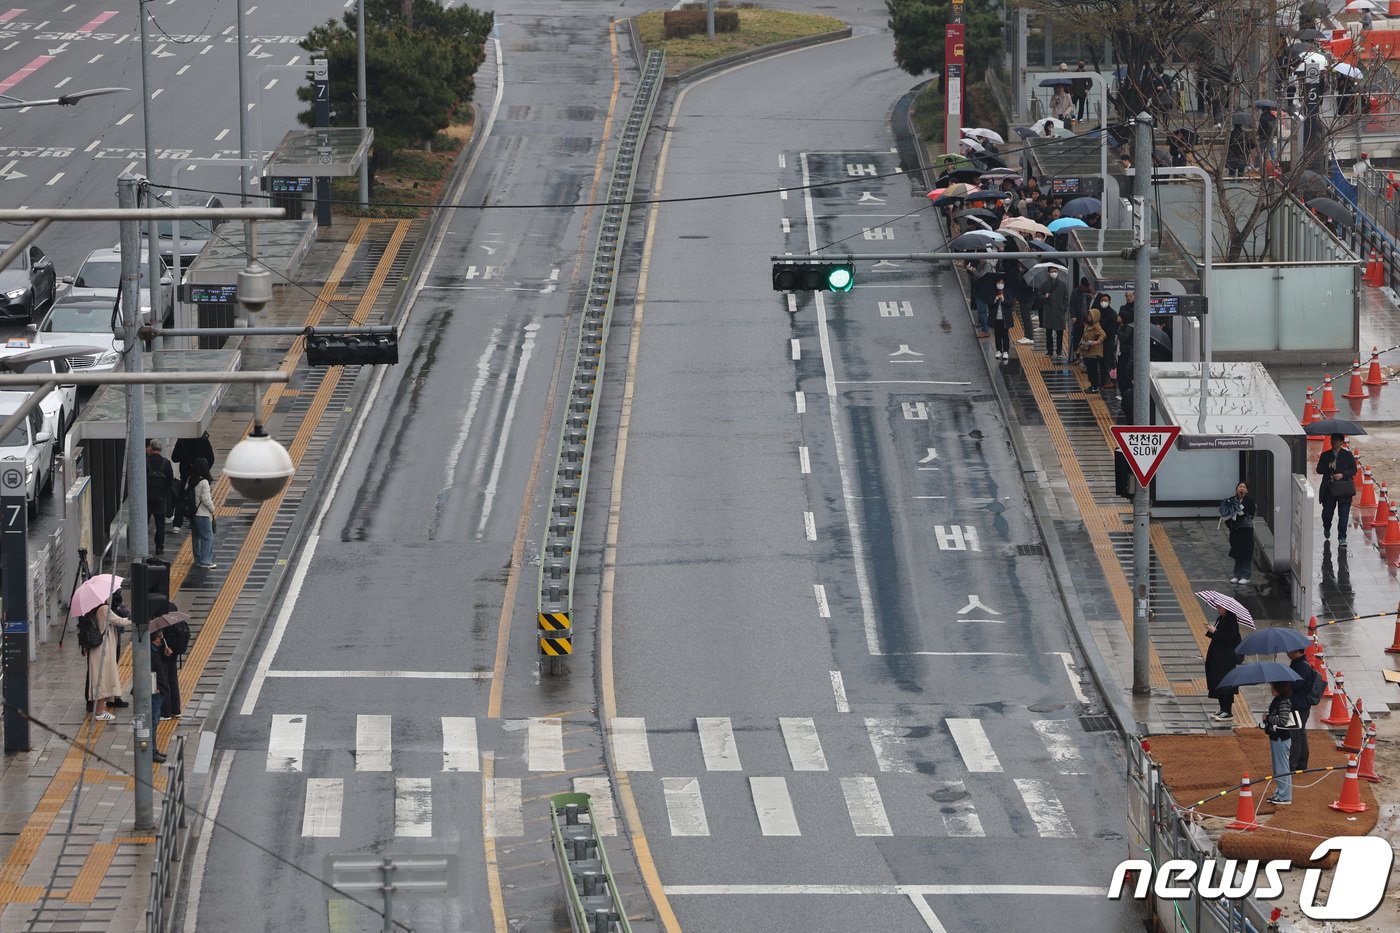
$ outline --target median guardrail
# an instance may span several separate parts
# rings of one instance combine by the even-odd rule
[[[549,673],[562,673],[562,658],[573,652],[573,586],[576,567],[578,531],[586,494],[598,389],[605,362],[605,351],[615,297],[617,268],[629,218],[638,158],[662,87],[664,72],[664,52],[652,51],[648,58],[624,127],[613,166],[592,265],[569,394],[552,479],[548,524],[540,561],[537,613],[539,653],[547,658]]]
[[[169,899],[173,892],[172,877],[174,863],[180,861],[187,829],[186,806],[186,773],[184,749],[185,736],[177,736],[171,746],[165,771],[166,782],[162,798],[159,822],[157,828],[146,919],[146,933],[166,933],[169,921]]]
[[[569,921],[572,933],[631,933],[631,928],[617,890],[600,835],[594,821],[590,795],[582,793],[563,793],[550,797],[552,838],[556,859],[568,904]]]

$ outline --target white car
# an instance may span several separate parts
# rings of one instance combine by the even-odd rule
[[[116,297],[120,294],[121,271],[121,254],[119,248],[98,249],[89,254],[73,277],[63,277],[64,283],[72,283],[67,295],[78,297]],[[163,261],[158,260],[160,280],[158,288],[159,304],[158,320],[167,326],[173,322],[173,289],[171,276]],[[147,250],[142,249],[140,255],[140,299],[143,319],[151,320],[152,304]]]
[[[90,347],[68,346],[53,347],[35,344],[23,339],[10,339],[0,349],[0,372],[16,374],[37,373],[45,375],[70,372],[68,355],[79,355]],[[50,434],[56,443],[61,443],[68,428],[74,423],[79,405],[77,386],[60,384],[40,401],[44,430]]]
[[[113,370],[121,356],[115,331],[117,311],[113,297],[77,297],[65,295],[56,301],[37,326],[30,328],[36,339],[47,346],[82,346],[90,352],[71,354],[67,359],[70,369],[77,371],[104,372]]]
[[[0,459],[15,458],[25,462],[25,484],[28,513],[31,519],[37,517],[40,492],[53,492],[54,439],[43,427],[43,415],[35,408],[29,416],[0,441]],[[27,398],[27,393],[21,392],[0,391],[0,422],[12,415]]]

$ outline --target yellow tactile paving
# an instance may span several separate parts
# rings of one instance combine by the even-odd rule
[[[92,901],[96,895],[108,868],[119,847],[116,843],[96,843],[90,849],[82,867],[75,879],[66,899],[71,902],[87,903]]]
[[[0,911],[11,904],[36,902],[43,889],[19,884],[77,781],[84,756],[80,745],[71,746],[0,868]],[[182,677],[188,686],[197,683],[239,595],[280,503],[280,496],[263,504],[182,668]],[[304,325],[316,326],[332,300],[346,300],[337,289],[365,235],[375,224],[392,224],[396,227],[353,316],[353,324],[365,323],[413,222],[361,220],[351,235]],[[298,465],[343,369],[329,368],[289,450],[294,463]],[[191,542],[187,537],[171,564],[171,592],[177,594],[193,562]],[[298,338],[286,354],[280,368],[290,373],[303,355],[303,338]],[[284,387],[274,383],[264,394],[264,414],[271,412]],[[216,507],[222,507],[230,488],[226,478],[220,477],[213,491]],[[87,721],[78,741],[96,739],[104,725]],[[123,680],[130,680],[131,654],[129,646],[119,663]],[[177,723],[171,721],[158,727],[158,735],[167,742]],[[108,772],[88,769],[84,780],[105,779]],[[164,788],[164,774],[158,771],[153,782],[157,788]],[[134,786],[134,778],[114,775],[129,787]],[[153,837],[129,837],[151,841]]]

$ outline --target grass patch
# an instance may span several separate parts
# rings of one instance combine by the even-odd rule
[[[469,123],[455,124],[434,138],[431,152],[415,149],[397,151],[393,164],[374,173],[370,196],[371,206],[362,212],[358,207],[359,185],[357,176],[333,179],[331,196],[337,201],[333,213],[347,217],[400,218],[427,217],[431,204],[438,203],[447,178],[459,152],[471,138],[473,126]],[[374,206],[379,201],[385,206]]]
[[[737,33],[718,33],[712,42],[704,34],[671,40],[664,39],[663,11],[652,11],[636,16],[637,31],[646,50],[663,49],[667,52],[666,73],[674,74],[699,64],[786,40],[837,31],[846,28],[846,23],[828,16],[772,10],[739,8],[740,28]]]

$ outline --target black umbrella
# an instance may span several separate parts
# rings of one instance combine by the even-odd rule
[[[1102,209],[1101,201],[1092,197],[1079,197],[1071,200],[1063,206],[1061,212],[1063,216],[1081,218],[1100,213]]]
[[[1041,136],[1037,131],[1025,126],[1017,126],[1012,128],[1014,133],[1023,139],[1032,139]]]
[[[1299,174],[1294,183],[1295,192],[1305,201],[1321,197],[1327,197],[1330,191],[1327,180],[1320,174],[1311,170],[1305,170]]]
[[[1039,86],[1044,87],[1052,87],[1061,86],[1068,87],[1072,86],[1072,79],[1065,77],[1052,77],[1043,79],[1039,82]]]
[[[1338,201],[1330,198],[1315,198],[1306,202],[1306,206],[1320,215],[1329,219],[1342,226],[1351,227],[1353,223],[1353,218],[1350,210]]]
[[[1309,28],[1298,31],[1297,39],[1303,42],[1308,42],[1316,40],[1319,34],[1317,30],[1313,28]]]
[[[949,252],[967,252],[987,250],[1005,239],[989,231],[976,230],[963,233],[952,240],[946,245]]]
[[[1162,362],[1171,361],[1172,338],[1163,328],[1156,325],[1151,325],[1150,332],[1150,360],[1154,362]]]
[[[1348,420],[1335,418],[1317,420],[1306,426],[1306,434],[1311,437],[1323,437],[1337,434],[1357,436],[1366,435],[1367,431],[1357,423]]]
[[[1294,42],[1287,47],[1287,53],[1291,56],[1295,57],[1307,51],[1312,47],[1309,44],[1301,42]]]
[[[966,203],[996,201],[1004,200],[1010,198],[1010,193],[1005,191],[995,190],[988,190],[969,193],[962,198]],[[1005,178],[1009,178],[1013,176],[997,176],[996,179]]]
[[[1278,104],[1274,101],[1269,99],[1259,99],[1255,101],[1255,106],[1260,109],[1277,109]]]
[[[994,212],[989,209],[978,207],[965,210],[953,215],[953,219],[957,220],[961,220],[965,218],[973,218],[985,221],[989,223],[994,223],[998,222],[998,218]]]
[[[960,168],[940,175],[936,182],[935,187],[945,187],[958,183],[976,183],[984,170],[976,168]]]
[[[1232,116],[1232,124],[1236,126],[1242,126],[1251,125],[1254,119],[1252,114],[1247,111],[1235,111]]]
[[[1049,253],[1058,252],[1054,246],[1047,241],[1031,239],[1028,243],[1032,250]]]

